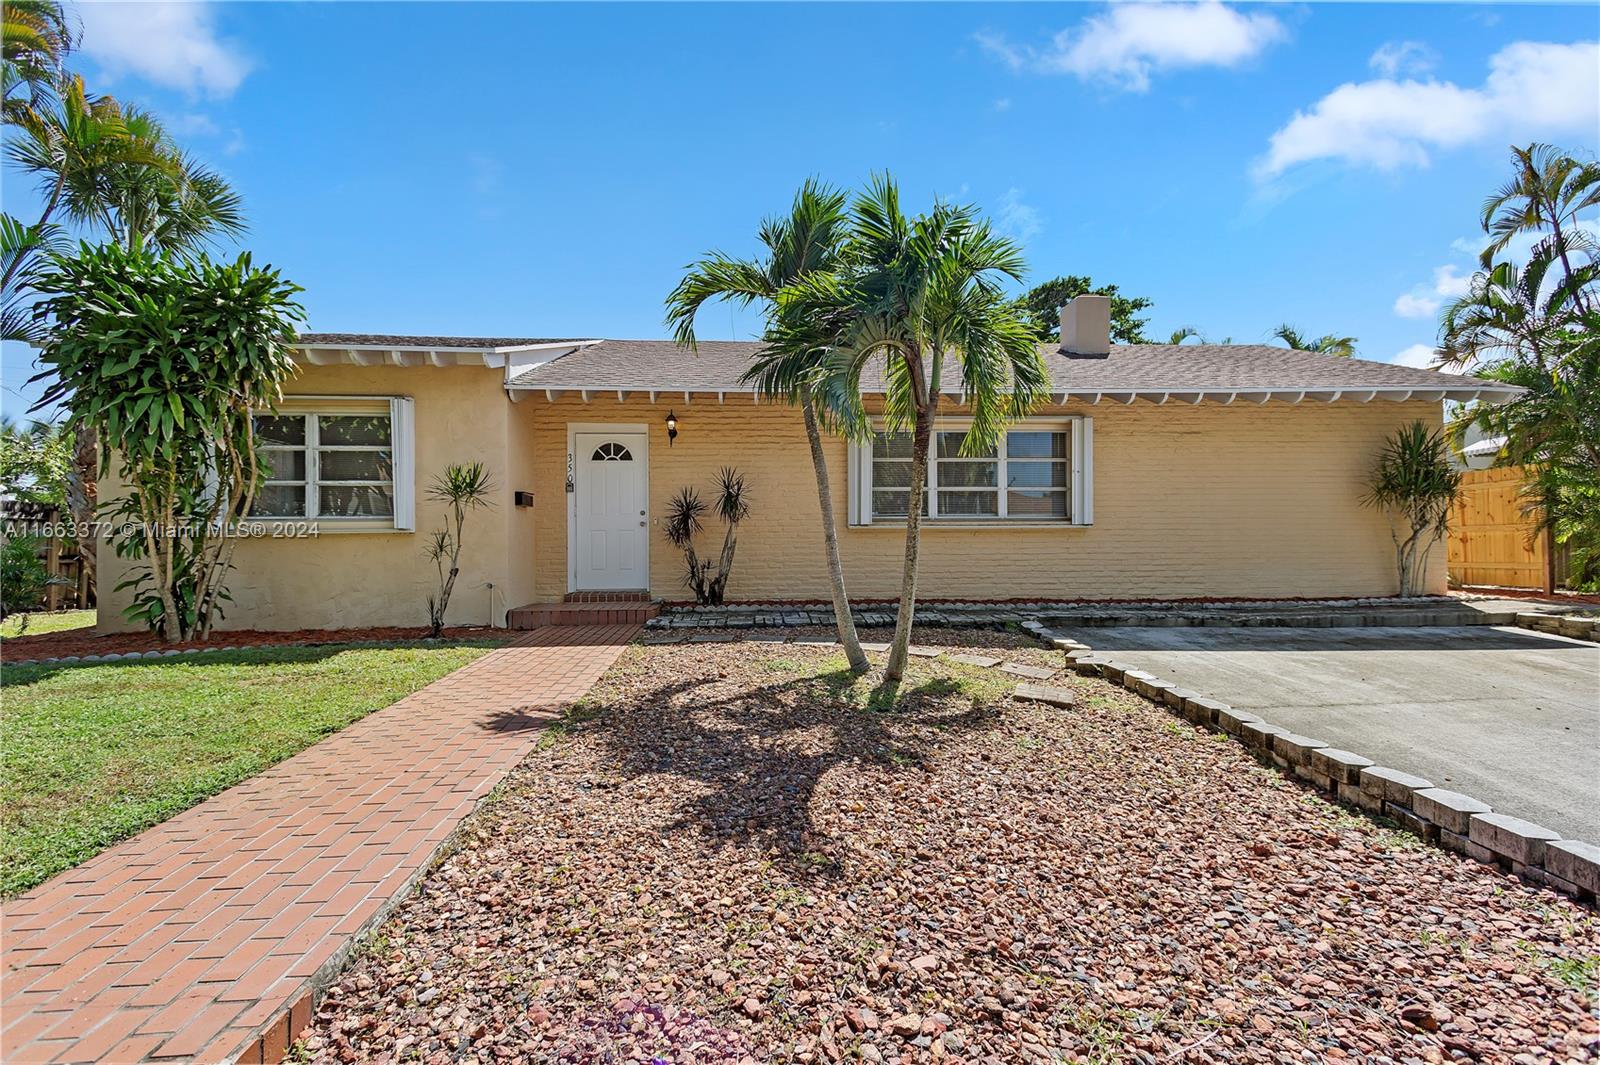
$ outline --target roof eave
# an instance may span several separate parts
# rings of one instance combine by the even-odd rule
[[[1081,388],[1051,390],[1050,397],[1057,402],[1075,399],[1096,403],[1107,400],[1129,404],[1141,400],[1157,404],[1174,402],[1185,405],[1213,402],[1228,404],[1241,400],[1261,404],[1269,402],[1371,402],[1378,399],[1396,402],[1417,401],[1441,401],[1504,403],[1524,391],[1520,386],[1473,383],[1464,385],[1432,385],[1422,386],[1322,385],[1251,387]],[[662,395],[712,395],[721,399],[728,394],[756,394],[749,385],[713,387],[654,384],[618,385],[614,383],[571,384],[508,380],[507,392],[542,392],[551,400],[557,393],[581,395],[585,401],[596,395],[617,395],[620,400],[631,394],[647,394],[653,403]],[[955,388],[942,394],[965,402],[965,394]],[[862,393],[866,395],[881,395],[880,391]]]

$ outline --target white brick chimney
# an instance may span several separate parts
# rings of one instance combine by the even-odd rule
[[[1101,356],[1109,354],[1110,340],[1110,300],[1107,296],[1085,294],[1074,297],[1068,304],[1060,308],[1061,336],[1061,351],[1071,354]]]

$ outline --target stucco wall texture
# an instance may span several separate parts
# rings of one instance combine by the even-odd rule
[[[417,532],[326,533],[314,539],[250,540],[239,545],[229,586],[234,599],[220,628],[281,629],[423,624],[434,571],[422,552],[427,532],[443,522],[443,508],[427,498],[426,485],[448,463],[481,460],[497,485],[495,506],[469,518],[462,571],[450,612],[451,623],[502,622],[508,607],[559,600],[569,590],[567,452],[568,423],[638,425],[648,430],[650,592],[666,600],[685,600],[681,560],[659,525],[669,497],[685,484],[709,494],[717,468],[733,464],[747,476],[752,514],[741,529],[729,600],[827,599],[814,478],[798,411],[729,393],[724,404],[707,395],[615,398],[532,394],[515,405],[505,398],[500,371],[481,368],[374,368],[309,366],[288,391],[293,394],[408,395],[416,400]],[[1094,418],[1094,526],[1039,528],[924,528],[918,597],[976,599],[1356,596],[1394,594],[1393,550],[1386,517],[1360,505],[1365,479],[1386,436],[1414,418],[1437,426],[1443,413],[1434,402],[1069,405],[1039,411]],[[848,586],[853,599],[885,599],[898,595],[903,530],[847,526],[846,442],[825,441]],[[103,549],[101,629],[122,630],[121,562]],[[1441,546],[1429,557],[1429,590],[1445,588],[1445,552]],[[669,408],[678,415],[679,436],[669,448],[664,421]],[[708,520],[703,543],[711,551],[720,543],[721,527]],[[531,509],[512,505],[516,490],[535,493]]]

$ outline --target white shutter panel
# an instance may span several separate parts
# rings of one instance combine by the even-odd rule
[[[410,397],[391,397],[390,402],[391,430],[394,473],[394,524],[397,529],[411,531],[415,529],[416,472],[415,461],[414,402]]]
[[[1079,421],[1079,436],[1074,458],[1074,493],[1079,498],[1075,499],[1074,522],[1081,525],[1093,525],[1093,423],[1091,417],[1082,417]]]
[[[870,455],[864,458],[865,447],[860,443],[852,440],[848,446],[847,479],[846,489],[847,503],[847,524],[853,526],[867,524],[869,517],[862,505],[864,479],[870,472]]]

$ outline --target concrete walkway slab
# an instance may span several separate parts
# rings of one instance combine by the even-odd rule
[[[1485,801],[1501,811],[1539,823],[1572,839],[1600,839],[1600,645],[1499,626],[1401,628],[1112,628],[1065,630],[1065,634],[1089,643],[1100,657],[1112,657],[1292,730]]]
[[[287,1038],[309,1019],[309,982],[409,888],[441,843],[475,805],[533,747],[540,727],[594,683],[639,629],[639,625],[538,628],[266,771],[114,847],[0,908],[0,1061],[21,1062],[277,1059]]]

